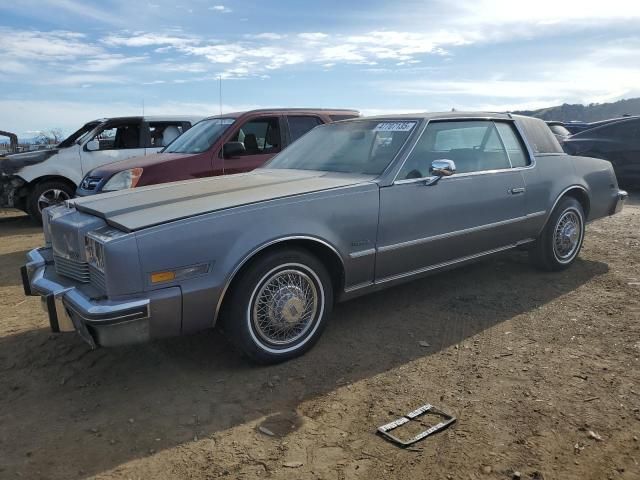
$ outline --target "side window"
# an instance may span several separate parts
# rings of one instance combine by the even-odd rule
[[[496,127],[492,121],[444,121],[442,122],[430,122],[413,150],[399,174],[398,179],[424,178],[430,175],[431,164],[434,160],[443,159],[454,160],[457,173],[463,173],[510,168],[509,159],[499,136]]]
[[[159,148],[167,146],[176,138],[182,134],[184,130],[184,126],[183,122],[149,122],[149,138],[147,147],[155,148]]]
[[[529,165],[530,161],[527,153],[519,137],[515,131],[513,124],[501,122],[496,122],[496,126],[509,156],[509,158],[513,167],[524,167]]]
[[[99,132],[93,139],[99,141],[99,150],[128,149],[140,148],[140,123],[131,123],[127,124],[108,125]]]
[[[291,138],[291,142],[293,142],[318,125],[322,124],[322,122],[318,117],[312,116],[288,116],[287,119],[290,134]]]
[[[330,119],[333,121],[337,121],[349,119],[358,117],[358,115],[354,114],[335,114],[333,115],[329,115]]]
[[[235,142],[240,142],[244,144],[244,155],[253,155],[273,153],[279,152],[282,146],[278,117],[264,117],[249,121],[241,126],[235,135],[228,141]]]

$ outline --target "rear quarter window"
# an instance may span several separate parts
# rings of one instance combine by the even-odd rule
[[[535,154],[543,154],[564,153],[562,147],[545,122],[539,119],[527,117],[516,117],[518,122],[522,129],[529,145]]]

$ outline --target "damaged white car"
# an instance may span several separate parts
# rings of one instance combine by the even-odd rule
[[[189,116],[137,116],[102,119],[89,122],[52,149],[8,155],[0,158],[0,208],[15,208],[25,211],[36,221],[41,222],[42,209],[71,198],[86,173],[99,166],[134,157],[158,152],[198,121],[201,117]]]

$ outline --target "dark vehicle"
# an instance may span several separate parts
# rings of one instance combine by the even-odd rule
[[[564,150],[571,155],[594,157],[609,160],[612,164],[618,180],[621,185],[640,186],[640,116],[620,118],[571,136],[562,143]]]
[[[545,121],[554,135],[557,139],[561,142],[572,134],[565,126],[563,122],[557,121]]]
[[[44,211],[45,247],[29,252],[22,274],[25,294],[41,296],[53,331],[75,331],[93,347],[122,345],[205,330],[218,325],[239,349],[258,362],[278,362],[304,353],[319,338],[335,303],[514,248],[528,249],[534,264],[545,270],[558,271],[569,268],[580,252],[587,222],[620,212],[628,193],[619,190],[611,164],[605,160],[567,156],[542,120],[508,114],[450,112],[354,119],[316,127],[265,165],[251,172],[154,186],[76,199]]]
[[[86,175],[76,193],[77,197],[169,182],[245,172],[250,171],[262,165],[287,146],[318,125],[358,117],[360,112],[353,110],[329,109],[263,109],[231,113],[207,118],[198,123],[187,133],[156,154],[137,157],[96,168]]]
[[[563,122],[562,124],[571,134],[575,134],[591,128],[590,123],[582,121],[572,121],[568,122]]]

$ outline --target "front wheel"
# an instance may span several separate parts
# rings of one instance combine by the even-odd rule
[[[42,212],[44,208],[59,204],[72,198],[75,192],[68,184],[60,181],[53,180],[37,183],[31,190],[27,199],[27,212],[35,222],[42,223]]]
[[[222,313],[222,328],[231,342],[251,359],[259,363],[276,363],[299,356],[311,348],[323,330],[333,305],[333,289],[331,279],[324,265],[315,257],[301,249],[287,249],[268,253],[253,262],[235,283]]]
[[[582,247],[585,229],[584,211],[580,203],[573,197],[565,197],[558,203],[536,243],[535,247],[529,252],[532,263],[543,270],[552,271],[560,271],[566,269],[575,261]]]

